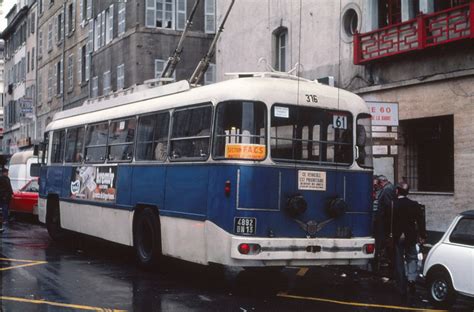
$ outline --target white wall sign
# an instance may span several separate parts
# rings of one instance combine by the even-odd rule
[[[373,148],[373,155],[387,155],[388,153],[388,146],[384,145],[374,145]]]
[[[372,116],[372,125],[377,126],[398,126],[399,124],[398,103],[378,102],[371,102],[366,102],[369,107],[370,112]]]

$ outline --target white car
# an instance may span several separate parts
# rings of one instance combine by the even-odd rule
[[[442,238],[430,251],[426,259],[423,272],[427,282],[428,292],[431,301],[435,306],[447,307],[451,305],[455,300],[458,294],[474,298],[474,210],[470,210],[462,213],[455,218]]]

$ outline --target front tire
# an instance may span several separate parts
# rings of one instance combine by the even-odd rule
[[[161,236],[159,218],[155,211],[150,208],[146,208],[138,214],[134,227],[134,245],[138,262],[140,266],[146,269],[150,269],[157,264],[162,256],[161,247]]]
[[[456,293],[452,285],[451,279],[448,273],[441,271],[436,271],[429,275],[428,280],[428,292],[431,303],[436,306],[445,308],[452,305],[456,298]]]

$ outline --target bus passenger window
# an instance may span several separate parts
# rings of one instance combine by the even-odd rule
[[[64,151],[65,145],[64,147],[65,139],[65,130],[60,130],[58,131],[54,131],[53,136],[52,144],[52,148],[51,163],[62,163],[64,158]]]
[[[108,141],[108,161],[131,161],[133,157],[133,145],[135,133],[136,123],[136,119],[131,117],[130,119],[115,121],[110,123]]]
[[[210,131],[212,116],[212,106],[204,106],[175,111],[173,115],[173,122],[172,133],[170,142],[171,160],[199,159],[204,160],[208,158],[209,152],[209,147]]]
[[[97,162],[104,162],[106,155],[106,148],[108,132],[108,122],[104,122],[106,123],[102,123],[88,126],[87,131],[85,145],[85,161],[89,163]]]
[[[357,163],[362,167],[373,167],[372,152],[372,146],[371,123],[371,115],[367,114],[360,114],[358,117],[357,122],[356,145],[358,149],[359,155],[357,159]]]
[[[215,158],[236,159],[261,160],[265,159],[266,155],[266,108],[265,104],[261,102],[239,101],[231,101],[220,103],[217,107],[217,112],[216,129],[213,154]]]
[[[83,158],[82,152],[84,140],[84,134],[85,130],[83,126],[79,128],[67,129],[66,140],[66,144],[65,163],[78,163],[82,162]]]
[[[169,112],[162,113],[144,116],[139,117],[138,121],[137,140],[135,159],[139,161],[152,160],[165,161],[167,157],[169,120]]]

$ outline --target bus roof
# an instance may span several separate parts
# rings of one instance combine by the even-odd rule
[[[237,74],[239,79],[232,79],[205,86],[191,88],[187,80],[152,88],[146,85],[136,86],[109,96],[87,101],[82,106],[57,113],[52,121],[47,127],[46,131],[82,125],[88,123],[94,123],[111,119],[116,119],[163,110],[214,101],[214,103],[233,100],[254,101],[262,101],[269,105],[276,103],[283,104],[295,104],[319,107],[323,108],[350,111],[355,114],[364,113],[369,113],[368,107],[360,97],[347,91],[293,76],[289,77],[257,74]],[[315,104],[313,95],[318,99]]]

